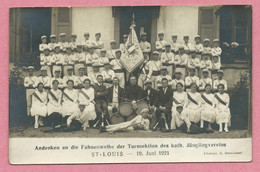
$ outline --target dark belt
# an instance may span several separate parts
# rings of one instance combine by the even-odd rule
[[[77,62],[79,61],[75,62],[75,66],[77,64],[86,64],[83,62]]]
[[[86,64],[86,66],[91,67],[92,67],[92,64]]]
[[[172,66],[174,64],[164,63],[161,65],[166,66]]]
[[[160,71],[153,71],[152,74],[152,76],[159,76],[160,75]]]
[[[114,72],[117,73],[124,73],[124,70],[122,69],[115,69]]]
[[[179,68],[177,67],[182,68],[186,68],[186,65],[176,65],[176,68]]]
[[[201,52],[197,52],[195,53],[201,55],[203,53]]]

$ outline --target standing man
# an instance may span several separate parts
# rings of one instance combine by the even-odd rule
[[[52,55],[54,52],[55,47],[57,44],[56,40],[57,42],[56,37],[56,35],[50,35],[50,41],[52,42],[48,43],[49,48],[51,52]]]
[[[52,76],[54,76],[54,73],[55,69],[59,68],[62,72],[62,69],[63,71],[62,66],[65,62],[64,56],[61,52],[60,54],[60,48],[58,44],[56,44],[54,49],[54,53],[52,54],[52,58],[51,56],[53,66],[52,67]]]
[[[209,53],[213,53],[211,52],[212,50],[210,46],[210,39],[206,38],[203,40],[203,46],[204,50],[202,50]]]
[[[75,82],[75,85],[80,89],[84,87],[84,84],[83,86],[85,79],[89,79],[88,78],[85,74],[85,68],[83,64],[82,63],[79,67],[79,73],[78,71],[79,76],[78,74],[77,78]]]
[[[181,71],[177,69],[175,72],[175,79],[172,80],[172,87],[173,91],[177,91],[177,84],[180,83],[182,84],[184,89],[185,89],[185,83],[183,79],[181,79],[182,77],[181,78],[182,74]]]
[[[209,76],[209,70],[207,69],[203,69],[202,74],[202,78],[200,80],[199,91],[202,93],[206,91],[205,88],[206,85],[210,85],[212,89],[212,80]]]
[[[168,43],[166,43],[165,46],[165,53],[164,51],[161,55],[161,61],[163,66],[167,66],[166,67],[168,71],[168,73],[172,78],[173,74],[173,70],[174,60],[174,55],[171,51],[171,45]]]
[[[223,78],[224,73],[223,70],[218,70],[217,74],[218,78],[213,81],[213,91],[216,92],[218,91],[218,85],[223,84],[224,86],[224,91],[227,91],[227,81],[224,79]]]
[[[83,50],[83,46],[78,44],[77,47],[77,51],[78,52],[74,53],[74,57],[73,60],[75,64],[74,67],[74,73],[77,77],[78,76],[79,66],[83,65],[82,64],[84,65],[86,60],[86,56],[84,52],[81,50]]]
[[[195,39],[195,42],[194,47],[196,52],[196,56],[200,61],[201,59],[201,55],[204,49],[202,44],[201,43],[201,37],[198,35],[196,35],[194,39]]]
[[[186,76],[185,78],[186,92],[190,92],[191,89],[190,88],[192,83],[195,83],[197,87],[199,87],[199,83],[200,83],[199,79],[195,74],[196,70],[195,67],[190,67],[189,70],[189,76]]]
[[[159,122],[161,131],[165,131],[170,130],[171,118],[171,113],[172,101],[173,93],[172,88],[168,86],[168,80],[165,78],[163,78],[162,81],[162,86],[159,90],[158,95],[158,101],[156,114],[157,120],[161,122]]]
[[[88,75],[93,71],[92,68],[93,70],[92,65],[93,63],[97,63],[99,62],[99,58],[98,54],[95,53],[95,50],[93,45],[90,45],[89,48],[89,52],[86,56],[87,72]]]
[[[113,79],[115,76],[115,72],[112,70],[108,59],[105,61],[104,62],[104,69],[101,73],[103,77],[104,81],[104,85],[108,88],[112,86],[113,80]]]
[[[138,78],[138,84],[143,90],[144,88],[144,83],[147,78],[148,80],[149,68],[149,51],[148,49],[144,49],[143,51],[144,61],[142,65],[140,67],[140,74]]]
[[[162,66],[161,70],[161,74],[157,77],[156,83],[157,87],[156,85],[157,91],[161,86],[162,88],[162,83],[161,82],[163,78],[166,78],[168,81],[169,86],[172,86],[172,77],[168,74],[167,67],[166,66]]]
[[[189,52],[192,47],[192,45],[189,41],[189,36],[188,35],[184,35],[183,37],[184,43],[183,44],[185,52],[185,53],[189,54]]]
[[[127,33],[126,35],[125,33],[123,36],[123,43],[120,44],[119,49],[122,51],[127,49],[127,45],[126,44],[128,37]]]
[[[49,48],[48,44],[47,43],[47,37],[48,36],[45,35],[41,36],[41,39],[42,43],[40,44],[39,45],[40,56],[44,55],[43,54],[43,52],[45,48]]]
[[[48,47],[44,49],[43,54],[44,55],[40,56],[40,64],[41,66],[45,66],[47,70],[47,74],[50,78],[52,75],[51,76],[51,71],[52,57],[50,55],[50,51]]]
[[[145,49],[145,53],[146,52],[150,53],[151,51],[151,46],[149,42],[147,42],[146,38],[147,40],[147,33],[143,32],[142,34],[141,32],[141,40],[139,44],[140,44],[140,47],[143,52],[144,52]]]
[[[179,54],[175,56],[175,60],[176,70],[179,69],[183,75],[182,74],[183,79],[186,75],[186,73],[187,63],[189,58],[188,54],[185,53],[185,51],[184,46],[179,46]]]
[[[96,83],[93,87],[95,91],[95,102],[96,102],[95,106],[97,114],[97,117],[95,121],[94,122],[98,121],[103,113],[104,113],[106,119],[108,119],[108,113],[107,98],[108,92],[107,88],[103,85],[103,77],[102,75],[98,75],[97,78],[97,85]]]
[[[61,69],[59,68],[55,68],[54,71],[54,75],[51,79],[51,83],[55,80],[59,81],[58,82],[58,87],[59,89],[63,89],[64,85],[63,87],[63,79],[61,77]],[[51,85],[51,89],[53,86],[54,85]]]
[[[89,73],[88,76],[91,81],[91,82],[93,85],[98,83],[97,78],[97,76],[101,75],[100,71],[99,73],[99,69],[100,65],[97,63],[93,63],[92,66],[93,70],[92,68],[92,72]]]
[[[84,35],[84,40],[82,41],[82,45],[86,47],[86,51],[88,52],[88,49],[89,45],[93,44],[91,43],[93,42],[89,39],[90,37],[90,36],[89,32],[85,32]]]
[[[189,68],[194,67],[196,70],[196,75],[199,76],[200,61],[200,60],[196,54],[196,50],[192,48],[191,50],[190,48],[190,56],[187,63],[187,67]]]
[[[71,33],[71,42],[69,44],[70,48],[71,46],[72,52],[76,52],[77,46],[77,41],[76,43],[77,35],[73,33],[72,35]]]
[[[63,84],[64,88],[67,88],[67,82],[68,80],[72,80],[75,84],[74,83],[74,87],[77,87],[76,83],[76,79],[77,79],[75,75],[73,75],[73,67],[72,66],[68,66],[67,71],[67,76],[66,74],[63,78]]]
[[[26,89],[26,93],[27,109],[27,114],[29,117],[30,113],[31,103],[32,103],[31,96],[37,86],[38,82],[38,79],[35,75],[34,77],[34,72],[35,68],[33,66],[29,66],[28,69],[28,75],[29,76],[25,77],[24,82],[24,86]]]
[[[72,50],[70,46],[67,46],[66,49],[66,54],[64,56],[64,63],[65,61],[63,68],[64,76],[67,75],[67,68],[70,66],[74,66],[74,55],[72,54]]]
[[[171,50],[174,54],[178,54],[178,52],[180,44],[178,43],[177,42],[178,37],[177,34],[173,34],[172,37]]]
[[[119,78],[119,84],[121,88],[124,88],[125,86],[125,75],[123,66],[120,61],[121,55],[121,50],[117,49],[115,52],[115,54],[116,58],[111,61],[110,63],[115,73],[115,76]]]
[[[118,107],[121,101],[122,101],[122,97],[124,96],[124,89],[119,86],[119,79],[116,77],[114,77],[112,83],[113,81],[113,85],[112,86],[108,88],[108,94],[107,98],[108,110],[111,118],[112,114],[112,109],[114,108],[118,109]]]
[[[66,33],[60,33],[60,42],[58,42],[58,44],[60,47],[61,52],[64,53],[66,52],[66,47],[70,46],[69,45],[69,44],[66,40]]]
[[[110,62],[114,59],[116,58],[115,51],[117,51],[116,46],[116,41],[115,40],[111,40],[110,43],[110,45],[111,49],[109,50],[107,50],[107,57],[108,57]]]
[[[164,34],[165,33],[161,32],[159,33],[158,34],[158,40],[156,42],[156,46],[155,44],[157,52],[159,49],[162,49],[162,51],[165,51],[165,44],[168,42],[164,40]]]
[[[47,75],[47,68],[45,67],[41,67],[41,74],[38,78],[38,83],[43,83],[44,87],[45,90],[49,90],[51,85],[50,80],[52,79],[48,76]]]
[[[149,67],[148,79],[149,78],[151,78],[153,85],[151,86],[155,89],[157,89],[157,83],[156,85],[157,78],[160,74],[160,72],[162,65],[161,61],[159,59],[159,53],[158,51],[154,51],[153,53],[153,57],[152,61],[151,61],[147,64]]]
[[[95,53],[99,55],[100,57],[100,50],[104,48],[104,44],[101,40],[100,42],[101,34],[100,32],[99,32],[95,34],[95,41],[92,42],[93,45],[95,50]]]

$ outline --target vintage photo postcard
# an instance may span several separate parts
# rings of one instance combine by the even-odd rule
[[[10,8],[9,23],[9,164],[63,164],[86,163],[154,163],[177,162],[250,162],[252,158],[252,12],[251,5],[189,6],[120,6],[86,7],[58,7]]]

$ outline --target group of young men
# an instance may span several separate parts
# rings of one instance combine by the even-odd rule
[[[78,129],[82,127],[85,129],[90,126],[94,126],[101,118],[107,120],[107,124],[110,124],[110,118],[113,114],[113,110],[118,108],[121,103],[126,100],[130,102],[134,107],[141,100],[145,100],[151,109],[155,109],[156,115],[158,122],[151,128],[155,129],[158,125],[163,131],[166,127],[167,130],[181,128],[186,132],[195,132],[191,129],[197,128],[195,124],[200,122],[200,127],[204,129],[204,121],[209,122],[208,128],[211,129],[211,123],[217,122],[219,125],[219,131],[222,132],[222,123],[225,123],[225,131],[228,132],[228,123],[230,122],[229,97],[224,91],[227,90],[227,83],[223,78],[223,71],[220,69],[221,65],[219,40],[215,39],[213,48],[210,48],[210,39],[204,39],[202,44],[199,36],[195,36],[195,44],[189,43],[189,36],[185,35],[183,38],[183,44],[177,43],[177,35],[173,35],[171,44],[165,41],[163,32],[158,34],[158,41],[156,41],[156,51],[151,52],[151,46],[147,40],[147,33],[141,33],[140,38],[140,47],[143,51],[144,61],[142,65],[137,68],[129,78],[126,78],[126,72],[120,61],[121,51],[127,48],[126,43],[129,35],[123,35],[124,42],[118,48],[115,40],[110,41],[110,49],[104,50],[104,43],[100,41],[101,33],[95,33],[95,40],[90,40],[90,33],[84,33],[84,39],[80,45],[76,40],[78,35],[74,34],[71,35],[71,42],[66,42],[66,34],[60,33],[60,43],[54,34],[50,36],[51,42],[47,44],[47,36],[41,36],[42,44],[39,45],[41,64],[41,75],[38,77],[34,76],[34,67],[28,67],[29,72],[29,76],[25,78],[24,84],[27,89],[27,100],[28,114],[35,116],[35,128],[42,124],[41,117],[49,116],[52,122],[62,120],[66,122],[68,127],[72,124]],[[141,114],[146,114],[132,119],[131,125],[137,121],[147,121],[138,124],[138,128],[145,129],[149,128],[149,122],[144,118],[148,118],[147,111],[145,111]],[[110,126],[110,131],[113,127],[117,130],[122,128],[117,126]],[[132,126],[119,124],[125,129]],[[101,131],[107,131],[105,126]],[[55,122],[55,126],[60,122]],[[214,96],[211,91],[215,92]]]

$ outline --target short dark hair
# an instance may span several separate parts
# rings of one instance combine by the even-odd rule
[[[204,88],[207,89],[205,88],[209,86],[210,87],[212,87],[211,84],[206,84]]]
[[[162,78],[161,82],[162,81],[167,81],[168,83],[168,79],[166,78]]]
[[[45,85],[41,82],[37,84],[37,88],[39,88],[40,85],[44,86]]]
[[[220,88],[218,87],[222,86],[224,90],[225,88],[224,84],[218,84],[217,88]]]
[[[59,85],[59,81],[57,80],[53,80],[52,82],[52,86],[56,81]]]
[[[176,85],[177,88],[178,85],[182,85],[180,86],[184,87],[182,83],[180,82],[179,81]]]
[[[100,73],[98,76],[97,74],[97,78],[100,77],[104,78],[103,77]]]
[[[83,83],[87,82],[87,80],[90,84],[91,83],[90,78],[89,80],[88,78],[84,80]]]
[[[66,82],[68,85],[69,82],[73,83],[74,86],[74,81],[73,80],[69,80]]]

